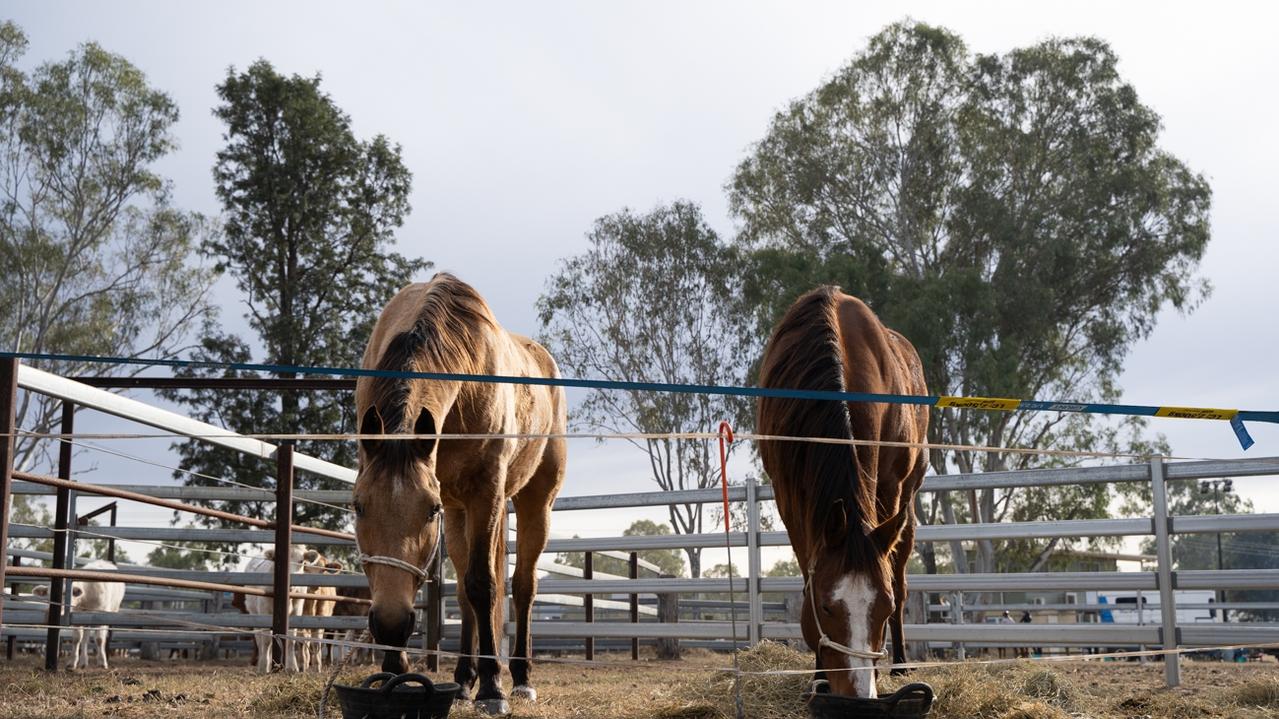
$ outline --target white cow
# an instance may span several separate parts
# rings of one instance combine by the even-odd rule
[[[75,612],[118,612],[125,594],[125,584],[120,582],[77,581],[72,582],[70,607],[73,621]],[[72,663],[68,669],[88,668],[88,643],[84,638],[87,630],[97,642],[97,653],[101,660],[103,668],[108,668],[107,649],[109,626],[103,625],[95,628],[72,627],[75,638]],[[93,560],[80,568],[90,570],[117,570],[117,565],[105,560]],[[48,595],[48,588],[42,585],[34,588],[33,592],[43,597]]]
[[[294,545],[290,547],[289,570],[290,574],[297,573],[305,566],[315,563],[319,557],[319,553],[302,545]],[[255,640],[258,652],[258,672],[264,674],[270,671],[272,638],[269,632],[255,634]],[[248,614],[273,615],[273,598],[253,595],[245,595],[245,607]],[[274,567],[274,549],[267,549],[262,557],[251,559],[246,568],[247,572],[273,573]],[[287,672],[298,672],[298,667],[296,653],[292,642],[286,642],[283,670]],[[300,616],[303,612],[305,599],[289,599],[289,616]]]

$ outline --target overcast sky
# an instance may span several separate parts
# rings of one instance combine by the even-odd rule
[[[1164,119],[1162,146],[1208,177],[1213,189],[1213,237],[1201,270],[1216,288],[1211,297],[1188,318],[1167,312],[1152,337],[1134,348],[1122,380],[1125,402],[1279,410],[1274,311],[1279,305],[1274,188],[1279,146],[1274,130],[1279,46],[1274,41],[1275,6],[1243,3],[797,3],[689,2],[471,4],[278,2],[161,3],[46,2],[8,3],[7,10],[31,38],[26,65],[64,56],[76,44],[90,39],[136,64],[180,105],[182,120],[173,128],[182,148],[160,164],[181,207],[217,213],[210,170],[223,131],[210,112],[226,70],[264,57],[285,73],[323,74],[323,87],[350,116],[359,137],[382,133],[401,145],[413,178],[412,213],[398,234],[401,252],[426,258],[477,286],[509,329],[536,334],[534,302],[558,260],[584,250],[584,234],[595,218],[627,206],[641,210],[682,197],[700,203],[713,227],[727,237],[735,231],[722,187],[781,105],[817,86],[887,24],[908,16],[957,31],[976,52],[1001,52],[1051,36],[1095,35],[1108,41],[1121,59],[1120,72]],[[647,461],[619,445],[610,452],[585,447],[575,456],[566,495],[647,490]],[[1156,419],[1151,429],[1167,434],[1179,456],[1243,456],[1226,424]],[[1236,483],[1262,510],[1279,512],[1279,493],[1268,479]],[[1279,454],[1279,427],[1253,424],[1254,456]],[[616,518],[569,523],[573,531],[614,534]],[[223,283],[224,316],[239,316],[235,290]]]

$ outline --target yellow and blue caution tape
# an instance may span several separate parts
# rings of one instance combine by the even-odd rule
[[[1233,409],[1169,406],[1123,405],[1119,404],[1054,402],[1000,398],[939,396],[933,406],[941,408],[957,408],[999,411],[1050,411],[1177,418],[1207,420],[1223,420],[1228,421],[1243,449],[1247,450],[1255,443],[1242,422],[1246,419],[1256,421],[1279,423],[1279,412],[1244,411]]]
[[[1108,415],[1160,417],[1228,421],[1243,449],[1247,450],[1255,443],[1244,426],[1245,420],[1279,424],[1279,411],[1266,411],[1169,406],[1113,404],[929,395],[908,395],[652,382],[529,377],[432,372],[411,372],[356,368],[343,368],[163,359],[130,358],[44,353],[0,352],[0,358],[38,361],[116,364],[181,368],[196,368],[341,377],[370,377],[551,386],[588,389],[646,391],[735,396],[766,397],[933,406],[931,407],[999,411],[1069,412]]]

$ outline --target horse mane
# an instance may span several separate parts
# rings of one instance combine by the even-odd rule
[[[872,541],[858,541],[864,526],[874,526],[876,514],[868,485],[864,481],[853,445],[769,440],[760,442],[760,455],[775,484],[784,483],[789,491],[802,497],[796,505],[804,508],[811,538],[818,542],[829,511],[838,500],[844,501],[849,533],[849,561],[854,568],[869,566],[873,557]],[[775,328],[760,373],[761,387],[845,392],[844,352],[836,312],[841,293],[838,287],[824,285],[800,297]],[[838,401],[766,397],[759,401],[757,424],[759,433],[769,435],[850,439],[853,435],[847,402]]]
[[[443,372],[481,375],[485,352],[498,325],[488,305],[475,289],[450,273],[436,273],[428,284],[412,328],[393,337],[376,364],[377,370],[417,372]],[[371,405],[377,407],[387,433],[412,432],[412,422],[416,419],[415,404],[421,404],[421,392],[414,392],[414,385],[430,381],[382,377],[375,377],[370,384]],[[442,424],[443,417],[435,417]]]

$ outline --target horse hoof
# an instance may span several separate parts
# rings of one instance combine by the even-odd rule
[[[909,674],[910,670],[906,668],[895,668],[890,671],[890,676],[903,676]]]
[[[512,688],[511,695],[514,698],[519,698],[531,702],[537,702],[537,694],[536,689],[528,685],[519,685]]]
[[[502,716],[510,714],[510,706],[507,700],[503,698],[495,698],[491,699],[476,699],[475,706],[480,713],[490,716]]]

